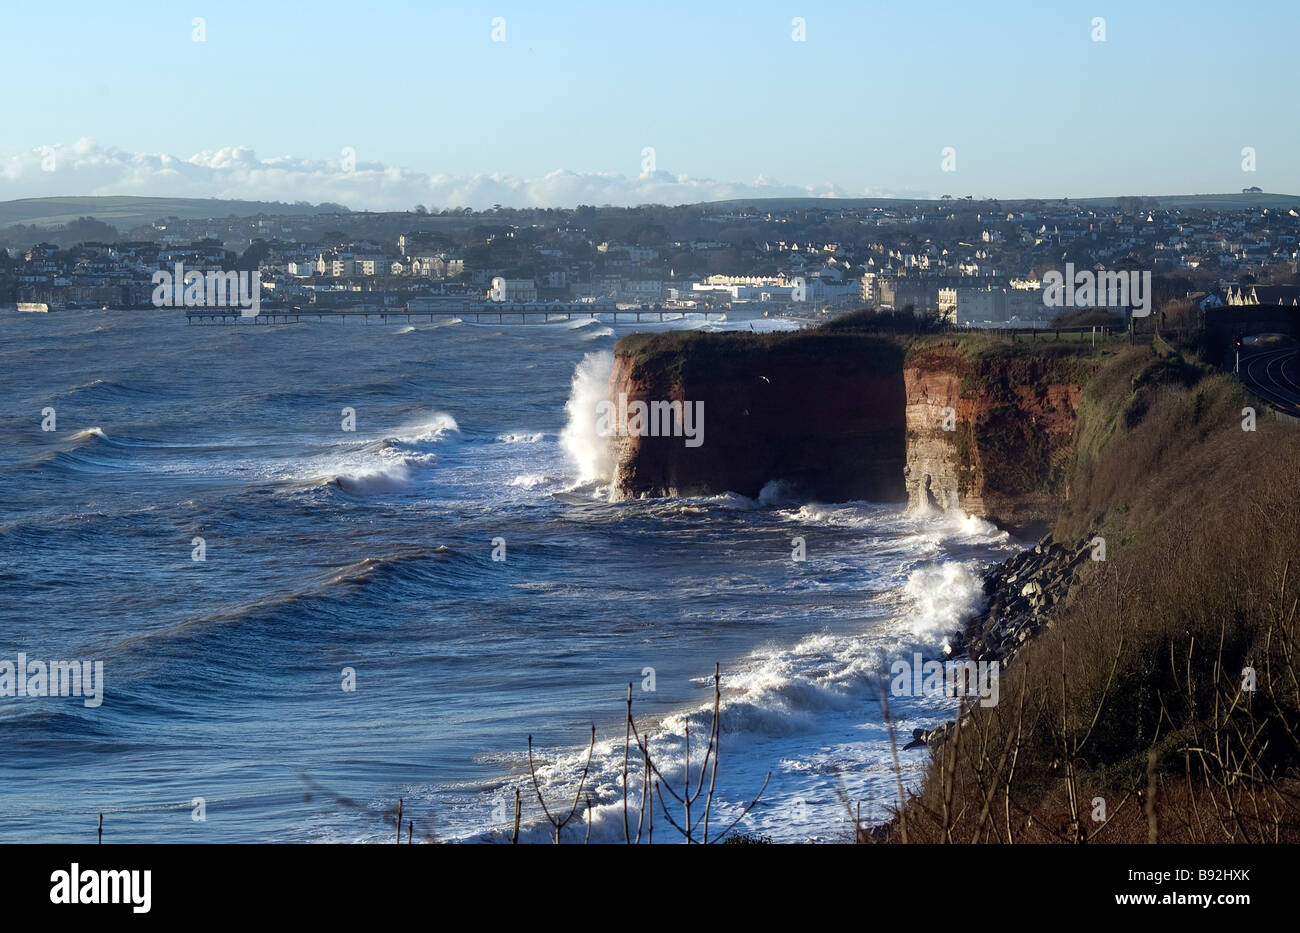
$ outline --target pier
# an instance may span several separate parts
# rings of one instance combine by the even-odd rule
[[[317,321],[359,319],[364,323],[398,323],[446,321],[456,318],[466,321],[506,324],[540,324],[578,319],[590,319],[617,323],[621,321],[660,321],[700,317],[706,320],[724,320],[726,312],[718,310],[666,308],[658,305],[619,308],[614,302],[483,302],[462,300],[414,299],[404,307],[362,306],[344,309],[306,307],[264,308],[257,315],[244,317],[241,307],[197,307],[184,309],[187,323],[196,325],[279,324],[313,320]]]

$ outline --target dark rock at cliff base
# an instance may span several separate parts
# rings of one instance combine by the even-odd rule
[[[948,739],[956,724],[954,720],[948,720],[932,730],[913,729],[913,740],[903,746],[903,751],[921,747],[936,747]]]
[[[936,747],[947,739],[956,725],[955,721],[949,720],[932,730],[912,729],[912,740],[902,747],[902,751],[922,747]]]

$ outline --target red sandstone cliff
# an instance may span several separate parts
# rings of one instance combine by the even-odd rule
[[[1073,450],[1075,423],[1082,390],[1076,367],[1045,364],[1024,366],[998,359],[973,361],[950,346],[913,351],[905,368],[907,440],[905,483],[911,505],[957,508],[1009,527],[1025,527],[1052,521],[1066,494],[1066,479]]]
[[[828,501],[901,501],[906,497],[902,481],[904,439],[901,349],[887,341],[845,341],[842,337],[806,332],[772,339],[741,334],[662,335],[646,339],[630,351],[621,343],[610,380],[609,399],[616,404],[623,393],[628,401],[704,403],[702,444],[689,448],[681,437],[618,437],[617,486],[623,495],[710,494],[730,491],[753,497],[770,481],[784,481],[803,494]]]
[[[705,334],[639,335],[619,343],[609,386],[610,401],[703,403],[702,444],[690,448],[681,437],[618,436],[616,485],[622,495],[692,495],[731,491],[754,497],[770,481],[787,481],[800,493],[827,501],[865,500],[957,508],[1019,530],[1051,520],[1064,498],[1081,387],[1091,368],[1066,352],[1009,349],[1005,355],[974,356],[955,344],[921,345],[907,354],[891,339],[867,335],[809,331],[785,335]]]

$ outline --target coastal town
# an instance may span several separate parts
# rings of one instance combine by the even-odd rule
[[[429,308],[501,302],[545,310],[548,305],[724,312],[733,318],[788,316],[817,318],[863,307],[912,312],[957,325],[1046,326],[1058,314],[1044,303],[1044,277],[1069,265],[1080,270],[1142,270],[1155,276],[1164,298],[1193,296],[1209,304],[1300,304],[1297,273],[1300,215],[1295,207],[1257,206],[1250,190],[1209,207],[1152,198],[1007,202],[953,199],[913,202],[813,200],[619,208],[448,210],[387,213],[353,212],[335,205],[225,219],[165,217],[124,230],[90,217],[51,227],[14,225],[0,230],[0,306],[31,310],[151,309],[157,272],[175,269],[258,272],[263,308],[324,310]]]

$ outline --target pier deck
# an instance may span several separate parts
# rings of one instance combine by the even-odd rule
[[[726,316],[724,311],[662,308],[657,306],[642,306],[638,308],[617,308],[611,305],[574,304],[539,306],[476,304],[459,307],[435,308],[412,307],[398,308],[363,307],[350,309],[284,308],[262,309],[258,315],[245,317],[241,308],[185,308],[184,313],[189,324],[274,324],[313,321],[360,319],[365,323],[431,322],[455,318],[490,323],[540,324],[577,319],[590,319],[612,322],[654,320],[660,321],[696,317],[706,320],[722,320]]]

